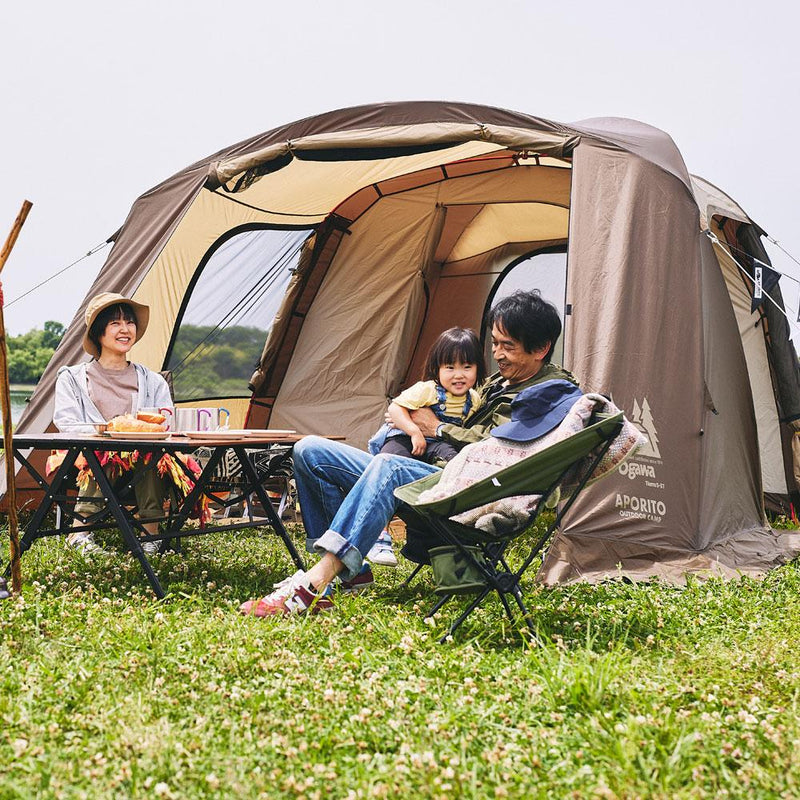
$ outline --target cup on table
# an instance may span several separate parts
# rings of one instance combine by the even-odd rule
[[[228,424],[230,417],[230,413],[227,409],[220,407],[201,407],[196,409],[197,413],[197,422],[198,426],[197,430],[210,432],[228,428]]]
[[[174,418],[177,432],[213,432],[221,428],[226,428],[231,414],[226,408],[208,407],[198,408],[176,408]]]
[[[176,430],[175,425],[175,408],[171,406],[157,408],[155,407],[151,407],[139,409],[139,413],[159,414],[165,416],[165,422],[166,430],[171,432]]]

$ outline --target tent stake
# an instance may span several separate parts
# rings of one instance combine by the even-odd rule
[[[3,312],[2,284],[0,282],[0,402],[2,410],[3,437],[7,487],[6,498],[8,509],[12,587],[14,593],[18,595],[21,591],[21,577],[17,511],[16,503],[15,478],[9,378],[6,335]],[[8,236],[0,255],[0,274],[32,206],[31,201],[25,200]],[[0,592],[5,593],[6,586],[0,584]]]

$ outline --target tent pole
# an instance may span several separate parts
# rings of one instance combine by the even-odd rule
[[[8,509],[12,586],[13,592],[17,594],[21,593],[21,577],[17,511],[16,503],[15,478],[8,364],[6,335],[3,312],[2,284],[0,282],[0,403],[2,407],[3,436],[7,487],[6,498]],[[0,255],[0,274],[32,206],[31,201],[25,200],[8,236]],[[6,595],[6,587],[0,584],[0,592]]]

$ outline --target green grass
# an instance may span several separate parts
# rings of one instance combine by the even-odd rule
[[[234,540],[213,536],[187,541],[184,556],[163,556],[156,567],[169,589],[168,600],[159,604],[151,594],[136,563],[126,557],[88,562],[54,540],[38,542],[23,559],[24,596],[0,604],[0,798],[99,797],[378,797],[691,798],[800,796],[800,727],[797,708],[800,683],[800,568],[789,564],[761,580],[692,582],[685,588],[612,582],[598,587],[526,588],[538,627],[538,644],[526,640],[504,623],[495,599],[446,645],[436,644],[453,612],[447,606],[432,623],[424,616],[433,599],[427,577],[408,589],[399,587],[408,570],[375,569],[379,584],[368,596],[342,598],[334,612],[312,618],[268,620],[244,619],[235,613],[240,600],[261,594],[289,571],[289,562],[275,538],[246,534]]]

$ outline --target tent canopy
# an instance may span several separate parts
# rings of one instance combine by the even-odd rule
[[[792,461],[793,419],[800,416],[800,380],[787,326],[781,327],[779,288],[770,292],[776,304],[750,314],[749,257],[765,260],[759,230],[737,204],[709,183],[690,176],[670,136],[648,125],[624,119],[595,119],[567,125],[500,109],[462,103],[391,103],[343,110],[296,122],[232,146],[183,170],[137,199],[90,294],[115,290],[151,306],[150,327],[131,357],[154,369],[173,371],[177,403],[225,405],[238,425],[284,427],[343,436],[360,447],[377,426],[388,398],[417,377],[429,343],[446,327],[463,324],[479,330],[492,300],[516,287],[537,287],[562,310],[565,325],[558,353],[587,390],[607,392],[649,438],[648,450],[575,505],[543,568],[544,580],[596,579],[621,568],[633,576],[660,575],[675,581],[688,569],[759,572],[793,554],[791,537],[774,534],[764,520],[763,492],[780,503],[796,491]],[[44,430],[52,421],[52,387],[58,366],[81,360],[82,307],[35,393],[20,430]]]

